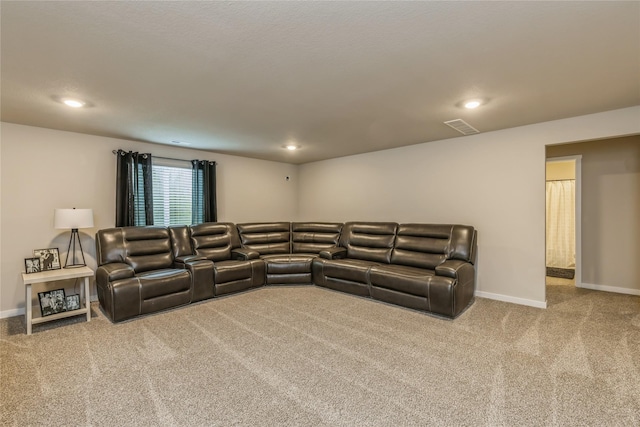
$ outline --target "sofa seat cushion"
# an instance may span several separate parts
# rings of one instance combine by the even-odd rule
[[[187,270],[177,269],[161,269],[137,274],[140,284],[140,291],[142,300],[145,300],[171,294],[189,291],[191,286],[191,276]]]
[[[370,261],[355,259],[336,259],[332,260],[320,259],[318,261],[323,263],[322,271],[326,278],[332,278],[368,284],[369,282],[369,272],[372,267],[379,264]]]
[[[266,285],[293,285],[312,284],[312,261],[316,256],[312,254],[301,254],[279,255],[267,255],[260,257],[264,260],[266,269]]]
[[[214,283],[223,283],[252,278],[252,262],[248,261],[228,260],[223,261],[214,262]]]
[[[316,256],[309,254],[292,254],[290,255],[266,255],[261,257],[266,264],[266,270],[267,274],[284,274],[307,273],[311,273],[311,263]]]
[[[213,266],[214,272],[213,282],[214,284],[214,296],[237,292],[264,285],[265,281],[265,262],[261,259],[252,259],[250,260],[231,260],[215,262]]]
[[[426,310],[431,312],[449,317],[455,317],[467,304],[456,300],[456,288],[458,284],[456,279],[436,275],[429,270],[397,265],[383,265],[372,267],[370,272],[371,288],[371,294],[373,298],[413,308]]]
[[[371,285],[394,290],[414,295],[427,297],[429,284],[435,274],[435,271],[400,265],[379,265],[371,268],[370,275]]]

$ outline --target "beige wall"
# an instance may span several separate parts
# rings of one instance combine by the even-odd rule
[[[640,135],[630,137],[610,139],[547,147],[547,157],[557,157],[573,155],[582,155],[582,228],[582,285],[591,288],[622,291],[627,289],[640,295],[640,204]]]
[[[24,288],[19,274],[24,270],[23,259],[31,255],[34,248],[58,247],[64,263],[70,232],[53,228],[53,213],[55,208],[94,208],[95,229],[80,230],[89,266],[95,268],[95,248],[94,235],[97,229],[113,227],[115,222],[115,158],[111,151],[119,148],[184,159],[209,159],[217,161],[219,221],[245,222],[252,221],[285,221],[295,219],[297,206],[297,166],[173,147],[121,140],[12,124],[2,123],[0,132],[1,144],[0,250],[2,254],[0,270],[0,317],[19,314],[24,307]]]
[[[575,161],[550,161],[546,163],[546,181],[561,180],[571,180],[575,179]]]
[[[474,225],[479,231],[478,295],[536,306],[544,306],[544,209],[545,145],[640,133],[640,106],[625,109],[539,124],[297,166],[157,145],[2,123],[0,131],[0,254],[0,317],[20,314],[24,306],[24,289],[20,280],[24,257],[30,256],[33,249],[52,246],[62,248],[63,259],[70,233],[53,229],[53,209],[57,207],[92,207],[95,214],[95,230],[82,230],[89,266],[95,267],[94,233],[96,229],[113,226],[115,213],[115,163],[111,150],[120,148],[148,152],[165,157],[214,159],[218,162],[219,220],[232,222],[290,220],[377,220],[464,223]]]
[[[365,220],[409,222],[460,223],[474,225],[478,230],[478,295],[536,306],[545,306],[545,145],[640,133],[640,107],[619,110],[446,140],[302,165],[300,171],[299,216],[306,219],[342,220]]]

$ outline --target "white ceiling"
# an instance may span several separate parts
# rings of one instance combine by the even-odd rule
[[[640,2],[153,2],[1,2],[1,121],[165,144],[175,140],[188,142],[190,148],[293,163],[301,163],[461,136],[442,122],[460,117],[482,132],[627,107],[640,104]],[[74,96],[90,101],[90,108],[70,109],[55,101],[60,96]],[[484,97],[487,105],[471,111],[459,107],[461,100]],[[281,148],[289,141],[302,147],[294,153]]]

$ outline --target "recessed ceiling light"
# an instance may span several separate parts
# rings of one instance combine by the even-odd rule
[[[468,109],[474,109],[480,106],[483,103],[479,100],[469,100],[464,103],[464,107]]]
[[[68,106],[74,108],[80,108],[86,105],[87,104],[83,101],[67,98],[62,100],[63,103]]]
[[[285,146],[286,149],[292,151],[297,150],[299,147],[297,145],[289,144]]]

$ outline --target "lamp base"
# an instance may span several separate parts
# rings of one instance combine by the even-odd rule
[[[81,243],[79,236],[78,229],[72,229],[70,240],[68,248],[67,255],[65,263],[64,268],[77,268],[82,267],[87,265],[85,260]],[[82,263],[76,263],[76,254],[75,256],[76,248],[76,240],[77,240],[82,258]],[[69,260],[71,253],[73,258],[71,264],[69,264]]]
[[[77,268],[84,267],[87,265],[85,264],[73,264],[69,265],[65,264],[66,265],[62,268],[68,269],[66,268]]]

